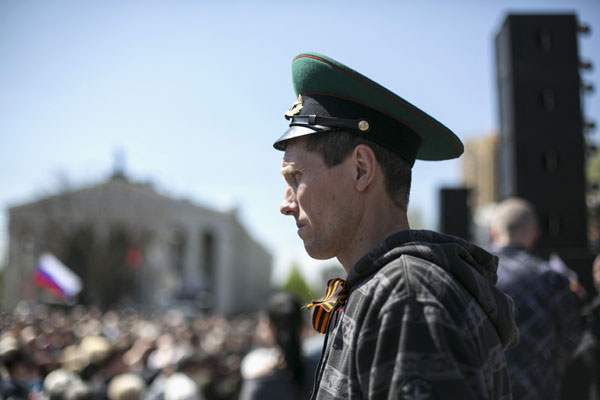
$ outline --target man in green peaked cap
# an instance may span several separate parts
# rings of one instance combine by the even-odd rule
[[[463,150],[462,142],[444,125],[397,95],[337,61],[316,53],[302,53],[293,60],[292,71],[296,100],[285,115],[290,127],[273,145],[284,152],[281,172],[287,184],[280,212],[294,218],[307,253],[317,259],[337,258],[347,272],[346,278],[329,280],[326,297],[310,304],[314,329],[326,336],[326,344],[318,367],[312,399],[509,399],[511,394],[503,351],[518,342],[518,333],[513,321],[511,301],[495,287],[497,262],[494,256],[466,241],[434,232],[410,230],[407,215],[412,166],[416,160],[443,160],[459,157]]]

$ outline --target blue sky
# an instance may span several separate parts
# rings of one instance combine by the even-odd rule
[[[329,262],[313,262],[306,256],[292,220],[279,215],[278,208],[284,188],[279,172],[281,155],[270,145],[287,127],[282,115],[295,99],[290,77],[292,57],[303,51],[315,51],[328,55],[365,74],[431,114],[465,139],[482,136],[498,129],[493,39],[508,12],[576,12],[580,20],[592,25],[593,34],[580,38],[580,55],[595,62],[595,70],[582,76],[600,89],[600,3],[596,1],[360,1],[249,2],[169,1],[52,1],[0,0],[0,158],[4,164],[0,172],[0,255],[6,260],[7,207],[57,192],[62,186],[75,188],[101,182],[111,173],[114,154],[119,150],[125,154],[127,172],[133,180],[152,181],[161,193],[217,208],[237,206],[243,223],[275,256],[276,279],[280,279],[291,262],[298,262],[308,272]],[[416,162],[411,209],[420,213],[427,228],[437,228],[438,188],[460,184],[460,160],[440,163]],[[600,123],[600,101],[597,92],[583,101],[586,116]]]

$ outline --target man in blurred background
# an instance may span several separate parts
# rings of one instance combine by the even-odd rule
[[[535,244],[539,234],[535,211],[530,203],[518,198],[510,198],[499,204],[495,211],[490,228],[490,233],[496,253],[499,257],[498,280],[497,286],[515,300],[515,319],[520,332],[520,343],[505,353],[513,392],[514,399],[558,399],[560,395],[560,381],[569,357],[572,353],[579,339],[581,330],[579,319],[580,298],[570,289],[569,278],[551,269],[548,262],[533,255],[531,251]]]

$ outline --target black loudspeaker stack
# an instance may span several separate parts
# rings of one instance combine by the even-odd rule
[[[586,183],[584,172],[585,141],[583,135],[577,30],[577,20],[574,14],[550,15],[508,15],[495,41],[500,120],[500,149],[498,171],[499,192],[502,198],[517,196],[532,202],[538,214],[543,231],[537,247],[541,253],[556,251],[565,253],[567,258],[587,248],[587,214],[585,198]]]
[[[470,225],[471,218],[468,201],[469,189],[463,188],[442,188],[440,191],[440,231],[443,233],[453,235],[467,240],[471,240]]]

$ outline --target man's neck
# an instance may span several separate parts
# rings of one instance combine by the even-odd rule
[[[357,230],[353,236],[352,245],[348,247],[348,251],[344,254],[338,255],[338,260],[348,273],[357,261],[375,247],[378,243],[394,233],[404,230],[410,229],[406,211],[394,206],[380,207],[376,206],[366,208]]]

